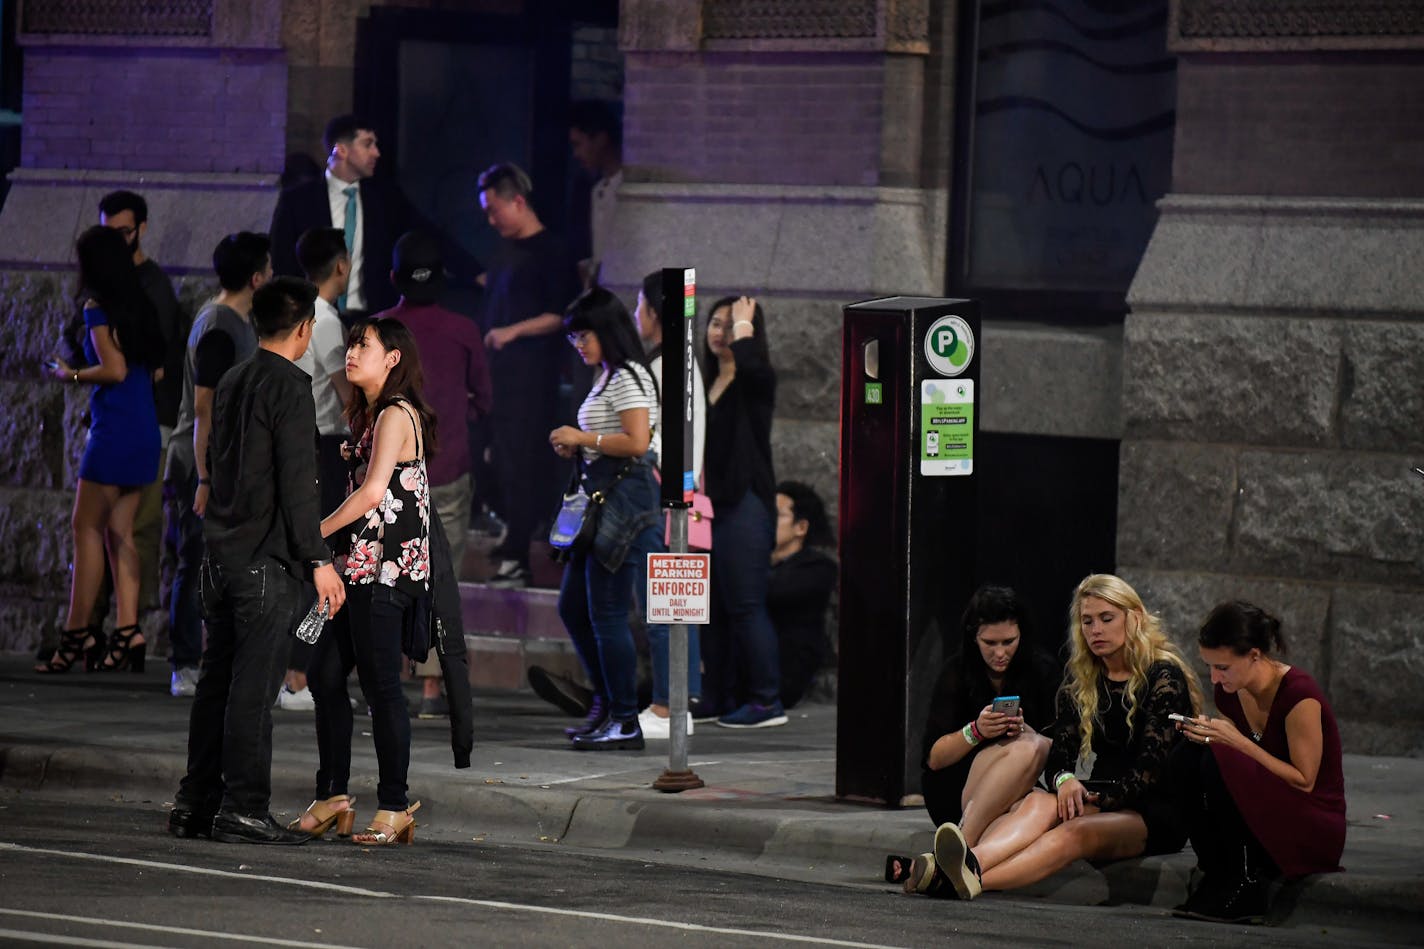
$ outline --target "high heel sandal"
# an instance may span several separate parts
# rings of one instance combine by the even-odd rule
[[[144,669],[147,641],[135,645],[131,641],[137,636],[142,635],[141,627],[137,624],[115,628],[109,640],[106,658],[94,667],[100,671],[117,671],[128,669],[134,673],[142,673]]]
[[[320,837],[334,825],[338,837],[351,837],[356,815],[354,806],[355,798],[348,795],[336,795],[323,800],[314,800],[302,815],[288,824],[288,830],[299,830],[309,834],[313,837]],[[303,826],[303,821],[309,816],[317,822],[311,826]],[[346,807],[338,808],[333,805],[345,803]]]
[[[56,674],[67,673],[82,655],[85,660],[85,669],[91,671],[96,668],[104,653],[105,637],[101,631],[91,626],[63,630],[60,644],[48,661],[35,666],[33,671],[40,674]],[[94,643],[85,645],[92,637]]]
[[[403,811],[378,810],[371,822],[363,833],[354,835],[352,841],[360,845],[386,845],[398,843],[411,844],[414,838],[415,822],[413,815],[421,806],[421,802],[416,802]],[[389,832],[377,829],[380,827],[388,828]]]

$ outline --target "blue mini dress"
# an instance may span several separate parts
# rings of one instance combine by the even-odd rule
[[[127,376],[121,383],[95,385],[89,404],[90,425],[79,472],[81,479],[102,484],[126,487],[147,485],[157,478],[161,441],[154,398],[152,375],[149,367],[129,362]],[[90,333],[95,327],[109,325],[105,313],[96,306],[84,309],[86,332],[83,347],[86,358],[91,365],[99,365],[99,358]]]

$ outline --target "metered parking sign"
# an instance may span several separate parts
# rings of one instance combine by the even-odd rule
[[[710,603],[710,554],[702,553],[677,554],[673,553],[654,553],[647,556],[647,623],[701,625],[709,623]]]

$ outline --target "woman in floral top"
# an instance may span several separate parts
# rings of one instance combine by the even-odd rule
[[[1077,587],[1069,610],[1071,652],[1059,698],[1046,773],[1055,791],[1034,790],[985,830],[972,853],[955,823],[944,823],[936,832],[934,853],[914,860],[912,889],[972,900],[983,889],[1010,890],[1040,881],[1078,859],[1102,861],[1181,850],[1187,831],[1163,780],[1169,755],[1180,739],[1170,715],[1192,716],[1202,707],[1202,694],[1195,674],[1132,587],[1114,575],[1089,575]],[[1092,773],[1086,781],[1077,778],[1077,769],[1092,754]]]
[[[315,701],[320,760],[316,799],[303,823],[315,826],[352,805],[348,792],[352,714],[345,690],[345,675],[353,663],[371,707],[372,731],[379,764],[378,809],[365,834],[354,835],[358,844],[382,844],[413,839],[415,805],[408,804],[407,781],[411,737],[409,715],[400,680],[403,630],[414,618],[417,601],[428,595],[430,502],[425,460],[435,445],[434,417],[422,396],[423,379],[417,347],[408,330],[394,318],[383,318],[355,326],[349,337],[345,372],[354,389],[346,414],[356,446],[350,496],[320,525],[324,537],[336,536],[350,551],[337,560],[348,587],[349,624],[333,623],[317,643],[308,673]]]

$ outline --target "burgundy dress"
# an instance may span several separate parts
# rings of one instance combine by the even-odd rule
[[[1341,744],[1336,719],[1318,684],[1308,673],[1292,667],[1284,675],[1268,712],[1266,724],[1258,743],[1270,755],[1288,762],[1290,758],[1285,722],[1289,713],[1301,700],[1316,699],[1321,705],[1322,756],[1314,788],[1309,793],[1291,787],[1260,764],[1234,749],[1212,746],[1221,775],[1243,819],[1287,879],[1338,870],[1345,839],[1346,817]],[[1217,687],[1214,696],[1218,710],[1235,724],[1244,736],[1252,737],[1238,697]]]

